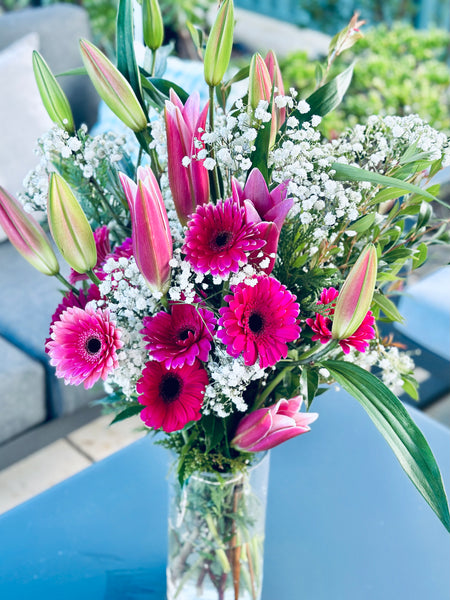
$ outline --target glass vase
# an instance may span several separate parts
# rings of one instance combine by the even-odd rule
[[[265,529],[265,516],[270,458],[269,453],[265,453],[243,472],[231,474],[207,473],[193,474],[181,488],[175,474],[171,474],[169,500],[169,538],[167,576],[167,600],[260,600],[263,575],[263,552]]]

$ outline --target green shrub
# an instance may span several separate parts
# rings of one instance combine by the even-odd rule
[[[398,23],[390,30],[384,24],[368,30],[363,38],[352,49],[338,58],[332,68],[330,78],[338,73],[347,65],[356,60],[353,80],[341,107],[323,119],[322,128],[325,135],[329,136],[359,122],[363,123],[370,114],[392,114],[403,115],[415,112],[438,130],[450,131],[450,73],[448,65],[448,53],[450,34],[443,30],[417,30],[403,23]],[[308,61],[305,51],[288,55],[281,65],[286,88],[296,87],[304,98],[313,91],[315,66]]]

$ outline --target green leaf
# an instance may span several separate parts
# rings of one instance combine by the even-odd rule
[[[358,233],[362,233],[368,229],[372,226],[375,220],[376,213],[372,212],[363,216],[349,225],[349,229]]]
[[[306,393],[306,404],[308,411],[316,394],[318,387],[319,379],[318,372],[306,366],[302,369],[301,381],[302,379],[303,388]]]
[[[415,249],[415,254],[413,258],[413,262],[412,267],[413,269],[417,269],[419,267],[426,261],[428,252],[428,248],[426,244],[423,242]]]
[[[374,292],[373,301],[391,321],[404,322],[404,318],[403,317],[398,310],[395,304],[386,296],[379,292]]]
[[[396,199],[404,195],[404,190],[392,187],[381,190],[374,196],[370,202],[370,206],[391,200]]]
[[[310,110],[306,113],[301,113],[297,110],[293,111],[291,116],[297,118],[300,124],[310,120],[313,115],[324,116],[336,108],[341,102],[350,84],[352,77],[354,64],[352,64],[340,74],[311,94],[306,100],[310,106]],[[279,131],[283,133],[286,127],[286,122]]]
[[[206,442],[206,452],[209,452],[218,446],[221,442],[223,438],[224,434],[223,419],[217,417],[213,415],[203,415],[200,422],[203,428],[205,436]]]
[[[270,140],[270,123],[264,123],[259,129],[255,142],[255,149],[251,156],[252,165],[248,171],[247,176],[253,168],[259,169],[267,184],[268,182],[269,174],[267,165]],[[271,110],[269,106],[269,111]]]
[[[429,199],[435,201],[445,204],[445,203],[429,193],[425,190],[417,186],[402,180],[386,176],[357,167],[340,163],[333,163],[331,167],[335,172],[334,179],[340,181],[354,181],[358,182],[365,181],[386,187],[395,188],[419,194],[419,195]]]
[[[326,84],[311,94],[306,100],[310,106],[310,111],[301,117],[303,121],[308,120],[314,115],[324,116],[336,108],[341,102],[350,84],[353,73],[354,64],[351,64],[348,68]]]
[[[85,67],[84,66],[82,67],[74,68],[57,74],[56,77],[60,77],[78,75],[87,75],[87,71]]]
[[[343,388],[359,401],[393,450],[403,469],[424,498],[437,515],[448,531],[450,531],[450,517],[448,504],[439,468],[430,448],[423,435],[415,424],[402,404],[394,394],[375,376],[354,364],[342,361],[323,361],[322,364]]]
[[[233,84],[237,82],[241,81],[249,77],[249,72],[250,68],[249,64],[238,71],[233,77],[223,84],[224,87],[229,87]]]
[[[113,420],[110,425],[112,425],[125,419],[133,416],[138,414],[142,411],[143,407],[140,403],[134,403],[129,405],[122,411],[118,414],[116,416]]]
[[[432,209],[430,205],[423,201],[420,207],[417,223],[416,226],[416,231],[419,231],[421,228],[426,226],[430,219],[432,215]]]
[[[145,105],[143,101],[140,76],[134,51],[133,16],[133,7],[132,0],[119,0],[117,19],[117,68],[127,80],[130,84],[141,105],[145,110]]]
[[[405,377],[403,379],[403,384],[402,386],[405,392],[406,393],[412,398],[418,402],[419,398],[417,387],[417,382],[412,381],[411,378]]]

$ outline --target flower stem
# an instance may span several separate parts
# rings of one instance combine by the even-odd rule
[[[287,366],[279,372],[277,376],[271,381],[269,385],[265,387],[264,391],[262,393],[259,397],[257,402],[255,404],[254,408],[255,410],[263,405],[266,399],[278,385],[287,373],[289,373],[296,365],[295,363]]]
[[[77,295],[79,295],[79,290],[67,281],[61,273],[57,273],[55,276],[62,284],[68,288]]]
[[[209,86],[209,122],[210,132],[212,133],[214,129],[214,86]],[[219,178],[218,177],[217,162],[214,167],[212,172],[213,186],[212,195],[214,200],[217,201],[221,195],[220,190]],[[214,143],[212,142],[210,146],[210,150],[211,158],[216,162],[215,156]]]
[[[96,275],[92,269],[86,272],[86,273],[92,281],[92,282],[98,286],[101,282],[101,281]]]

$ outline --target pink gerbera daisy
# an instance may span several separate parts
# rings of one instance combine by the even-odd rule
[[[120,339],[120,331],[110,319],[109,311],[87,307],[83,309],[73,306],[64,311],[52,327],[51,339],[46,345],[51,364],[56,367],[56,375],[64,379],[66,384],[72,384],[76,385],[83,383],[86,389],[92,387],[100,378],[105,379],[118,365],[116,350],[122,346]]]
[[[332,338],[332,319],[329,317],[334,314],[334,309],[339,292],[334,288],[324,288],[317,305],[332,304],[329,308],[324,311],[327,314],[322,314],[316,313],[315,319],[311,318],[306,319],[306,324],[315,332],[312,337],[312,341],[319,341],[323,344],[328,343]],[[375,339],[375,331],[373,327],[375,320],[371,311],[368,311],[361,324],[355,332],[349,337],[339,341],[341,348],[346,355],[350,352],[350,348],[353,347],[363,353],[369,345],[369,340]]]
[[[146,347],[155,360],[164,362],[167,368],[181,367],[186,364],[193,365],[196,358],[207,362],[216,323],[216,319],[213,313],[207,309],[181,303],[173,303],[170,314],[162,311],[152,317],[145,317],[143,321],[144,327],[141,331],[147,343]]]
[[[98,228],[93,232],[97,253],[97,262],[94,268],[96,274],[104,263],[111,251],[109,236],[109,228],[105,225]],[[88,275],[84,273],[82,275],[73,269],[71,269],[69,280],[72,285],[79,281],[88,279]]]
[[[225,276],[231,272],[237,272],[240,265],[248,263],[248,254],[261,248],[265,243],[256,224],[246,222],[245,210],[230,198],[215,205],[209,204],[198,206],[188,225],[188,229],[183,250],[186,254],[186,259],[197,272],[210,273],[215,276]]]
[[[94,284],[92,284],[87,291],[80,289],[77,294],[71,290],[65,294],[61,303],[57,307],[51,319],[50,328],[50,336],[51,334],[53,324],[58,320],[63,312],[69,308],[75,306],[84,309],[87,303],[91,301],[100,299],[100,295],[99,288]],[[52,339],[50,337],[46,339],[46,344]],[[45,346],[46,353],[48,351],[47,345]]]
[[[296,298],[288,289],[273,277],[259,276],[256,285],[250,286],[242,282],[233,288],[234,295],[225,295],[225,300],[229,305],[220,309],[221,317],[218,324],[224,328],[219,330],[217,336],[227,345],[227,351],[231,356],[236,357],[243,353],[245,364],[250,365],[254,364],[259,356],[259,363],[262,368],[276,364],[281,357],[286,357],[288,350],[287,343],[298,339],[301,330],[297,322],[299,311],[299,305],[295,302]]]
[[[173,369],[168,368],[161,362],[151,361],[146,364],[141,377],[137,383],[137,390],[140,395],[138,401],[146,407],[139,414],[146,425],[155,429],[161,428],[168,433],[181,429],[191,421],[198,421],[201,417],[200,409],[202,405],[205,388],[208,383],[208,377],[206,372],[199,361],[195,361],[193,365],[185,365],[179,368]]]

